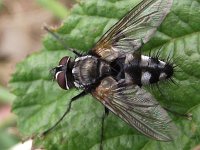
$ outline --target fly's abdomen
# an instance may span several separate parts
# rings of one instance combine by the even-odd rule
[[[140,55],[142,56],[138,58],[131,57],[133,58],[127,62],[125,69],[125,72],[132,78],[133,82],[134,83],[140,86],[145,85],[156,83],[160,81],[166,80],[171,78],[174,72],[174,69],[172,64],[159,60],[156,58]]]

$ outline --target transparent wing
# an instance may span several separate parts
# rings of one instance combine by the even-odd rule
[[[173,0],[143,0],[143,1],[130,11],[120,20],[105,34],[102,37],[97,43],[91,52],[99,56],[108,61],[112,61],[120,55],[124,53],[130,52],[134,52],[140,48],[142,44],[148,42],[149,40],[153,35],[157,28],[161,23],[162,22],[169,11],[173,2]]]
[[[126,83],[122,79],[121,82],[117,82],[111,77],[106,77],[101,83],[92,94],[95,97],[110,110],[119,117],[130,125],[132,126],[145,135],[154,139],[164,141],[168,141],[173,140],[176,135],[177,137],[177,131],[176,127],[170,118],[167,113],[149,93],[139,87],[132,84]]]

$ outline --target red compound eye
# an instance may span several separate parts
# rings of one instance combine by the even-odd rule
[[[60,60],[59,65],[66,65],[70,59],[70,57],[66,56],[64,57]]]
[[[65,86],[67,85],[66,82],[65,73],[61,71],[59,72],[57,72],[56,77],[57,82],[59,86],[63,89],[67,90],[68,88]]]

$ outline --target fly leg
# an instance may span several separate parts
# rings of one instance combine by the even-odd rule
[[[84,91],[80,93],[71,99],[68,105],[68,107],[64,114],[62,116],[53,126],[42,133],[42,136],[45,136],[46,135],[54,129],[64,118],[70,111],[71,107],[73,101],[77,100],[81,97],[86,95],[88,93]]]
[[[105,106],[105,111],[102,116],[101,129],[100,142],[100,150],[103,150],[103,145],[104,131],[104,126],[105,118],[108,116],[109,112],[109,108],[108,110]]]
[[[188,113],[184,114],[180,113],[170,109],[166,107],[163,107],[165,110],[177,116],[187,118],[188,120],[192,120],[192,114],[190,113],[186,114]]]
[[[59,42],[60,42],[61,45],[62,43],[62,47],[63,45],[65,49],[71,51],[76,55],[79,57],[80,57],[83,55],[76,50],[76,49],[71,48],[66,45],[65,41],[63,41],[63,40],[57,33],[53,32],[54,31],[46,26],[44,26],[44,30],[45,30],[49,33]]]

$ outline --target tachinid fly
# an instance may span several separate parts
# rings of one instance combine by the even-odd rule
[[[157,83],[161,81],[171,79],[174,72],[173,66],[171,63],[162,61],[155,57],[141,55],[141,47],[152,37],[159,26],[169,12],[173,2],[173,0],[144,0],[131,10],[110,29],[106,32],[91,50],[86,54],[80,54],[77,50],[66,48],[76,54],[77,58],[73,58],[66,56],[61,59],[57,67],[53,68],[54,76],[56,80],[61,88],[67,90],[75,87],[84,90],[80,94],[71,99],[68,108],[60,120],[51,128],[44,132],[44,134],[48,133],[51,130],[61,121],[70,110],[72,102],[85,95],[90,93],[105,106],[105,113],[102,122],[101,141],[100,148],[102,149],[104,119],[106,115],[110,111],[143,134],[154,139],[164,141],[168,141],[172,140],[177,129],[165,110],[159,104],[147,91],[142,88],[143,85],[147,85]],[[47,28],[44,28],[48,31],[59,40],[60,40],[58,35]],[[65,44],[62,40],[61,43]]]

